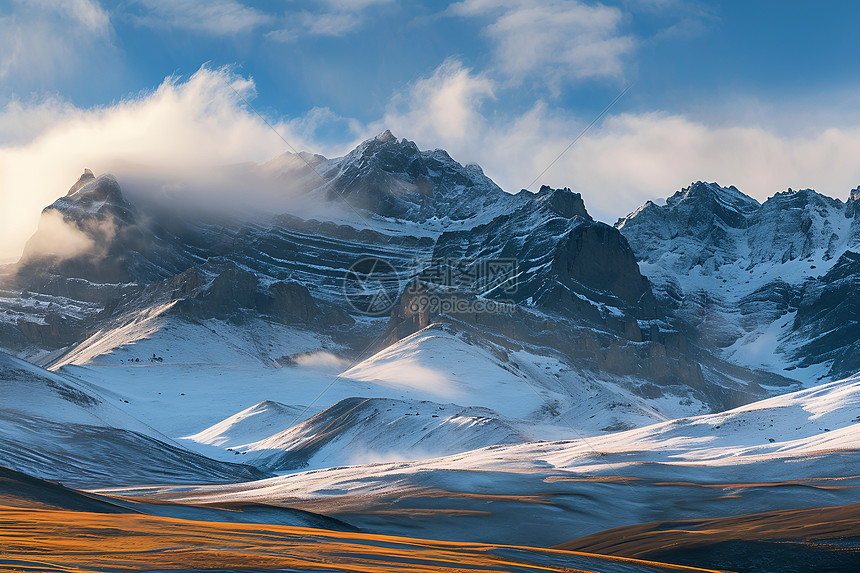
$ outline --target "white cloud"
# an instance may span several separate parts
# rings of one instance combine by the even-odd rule
[[[31,0],[27,3],[30,8],[37,8],[43,12],[54,12],[60,14],[66,21],[78,24],[86,31],[99,35],[107,35],[110,30],[110,19],[108,14],[97,2],[90,0],[70,0],[66,1],[46,0]]]
[[[484,75],[475,75],[456,60],[448,60],[439,67],[432,76],[416,81],[408,91],[395,95],[383,120],[373,128],[380,131],[385,127],[412,137],[420,137],[430,140],[445,141],[453,144],[457,142],[474,142],[476,136],[487,129],[485,118],[479,111],[484,100],[493,96],[493,82]]]
[[[712,127],[682,116],[656,114],[622,115],[610,118],[602,128],[581,142],[551,175],[551,180],[557,182],[565,178],[584,192],[586,198],[603,217],[624,215],[649,198],[665,197],[672,191],[696,180],[717,181],[724,185],[734,185],[761,201],[786,188],[810,188],[845,200],[850,189],[860,184],[860,164],[856,159],[860,153],[860,126],[826,129],[809,136],[787,136],[761,128],[744,126]]]
[[[394,0],[322,0],[323,3],[334,9],[341,11],[359,11],[374,5],[379,5],[392,3]]]
[[[130,178],[152,173],[167,178],[211,178],[206,182],[215,184],[218,174],[212,168],[244,161],[266,161],[288,150],[282,141],[240,101],[229,85],[249,99],[253,93],[254,81],[235,75],[228,70],[203,68],[188,79],[169,77],[156,89],[107,107],[81,109],[54,99],[28,104],[13,102],[0,113],[0,133],[7,133],[7,126],[15,132],[14,137],[0,143],[0,257],[19,256],[24,243],[34,230],[41,210],[67,191],[86,166],[98,174],[115,173],[123,186]],[[299,149],[316,149],[315,145],[306,143],[296,132],[326,122],[325,112],[318,111],[309,118],[290,124],[270,120],[281,134]]]
[[[9,14],[0,18],[0,79],[25,91],[36,88],[46,80],[72,76],[80,71],[84,65],[103,55],[105,48],[111,48],[111,37],[113,32],[109,16],[98,3],[90,0],[73,0],[65,3],[47,0],[35,0],[31,2],[15,1]]]
[[[802,135],[746,125],[712,126],[684,116],[662,113],[610,115],[578,141],[535,185],[569,186],[582,193],[591,214],[610,223],[649,200],[664,197],[695,180],[704,180],[732,184],[761,201],[785,188],[809,188],[843,199],[860,181],[860,124],[834,129],[804,130]],[[447,61],[431,76],[416,82],[411,90],[395,98],[402,104],[391,108],[383,121],[373,123],[365,132],[370,134],[389,126],[397,136],[415,140],[421,148],[445,147],[459,162],[476,162],[503,188],[512,193],[527,185],[563,151],[592,118],[578,118],[541,102],[519,115],[500,116],[482,107],[494,91],[494,83],[482,74],[475,74],[455,61]]]
[[[363,23],[363,19],[359,15],[349,12],[338,12],[319,14],[313,14],[306,12],[302,14],[303,25],[306,31],[310,35],[325,36],[340,36],[350,31],[355,29]]]
[[[229,71],[202,69],[189,79],[169,78],[156,89],[107,107],[82,110],[55,98],[36,103],[13,102],[0,113],[0,133],[10,134],[0,146],[0,257],[17,255],[34,229],[41,209],[66,191],[86,166],[100,174],[113,171],[125,187],[128,176],[147,170],[169,178],[172,173],[187,173],[213,183],[219,172],[214,167],[246,161],[265,162],[289,149],[235,96],[228,83],[247,97],[253,96],[254,82]],[[745,123],[715,125],[684,116],[658,112],[611,115],[588,132],[534,185],[569,186],[582,193],[591,214],[610,223],[651,199],[665,197],[696,179],[736,186],[760,200],[788,187],[809,187],[843,199],[860,181],[860,124],[849,122],[837,129],[759,127]],[[507,191],[516,192],[543,171],[590,121],[540,101],[520,114],[498,112],[496,101],[500,86],[485,74],[475,72],[451,59],[392,99],[383,118],[368,124],[341,117],[327,108],[315,108],[301,117],[285,121],[269,120],[297,148],[335,156],[358,141],[347,142],[335,149],[319,146],[317,136],[335,123],[361,140],[390,127],[397,136],[415,140],[421,149],[446,148],[460,163],[476,162]],[[243,187],[242,201],[254,190],[252,182]]]
[[[44,213],[40,218],[38,227],[39,233],[29,240],[25,249],[27,257],[34,257],[38,258],[47,257],[57,260],[62,260],[74,257],[82,254],[94,252],[96,248],[96,244],[92,238],[72,223],[65,221],[61,213],[51,210]]]
[[[48,96],[43,98],[26,103],[14,98],[0,111],[0,146],[8,146],[26,143],[33,139],[34,134],[43,133],[58,122],[67,121],[73,117],[83,115],[83,111],[66,101],[56,96]]]
[[[619,9],[598,4],[593,6],[574,0],[549,0],[542,2],[533,2],[526,0],[466,0],[450,7],[450,12],[455,15],[486,18],[491,21],[482,31],[493,41],[497,72],[519,81],[529,76],[542,77],[556,93],[563,82],[593,78],[621,78],[624,71],[624,58],[633,51],[634,43],[632,37],[622,34],[619,29],[624,16]]]
[[[137,23],[151,27],[180,28],[215,35],[231,35],[252,30],[266,23],[271,19],[268,15],[234,0],[208,0],[204,2],[193,0],[135,0],[146,9],[146,14],[133,18]]]
[[[319,36],[338,37],[343,36],[360,28],[365,23],[365,12],[373,6],[391,3],[392,0],[322,0],[323,10],[303,10],[299,12],[288,13],[285,17],[281,28],[270,31],[263,35],[268,39],[279,42],[293,42],[304,36]]]

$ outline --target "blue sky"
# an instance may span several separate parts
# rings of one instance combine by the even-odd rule
[[[70,44],[80,43],[81,54],[67,67],[59,60],[56,69],[44,74],[8,74],[1,87],[4,100],[56,93],[80,107],[106,104],[142,90],[154,88],[171,74],[190,75],[207,62],[214,66],[237,65],[237,72],[254,78],[258,89],[255,104],[275,116],[297,117],[314,107],[328,107],[340,114],[368,122],[378,118],[392,94],[431,72],[447,58],[456,58],[472,70],[494,70],[499,63],[493,57],[498,42],[487,29],[505,9],[468,11],[446,2],[343,1],[302,3],[289,1],[243,2],[229,0],[209,2],[209,10],[197,7],[208,3],[157,1],[98,3],[80,1],[76,4],[99,6],[108,19],[104,31],[72,30]],[[732,121],[731,114],[720,104],[727,98],[756,98],[782,104],[839,95],[827,92],[854,91],[860,84],[860,3],[849,1],[812,2],[768,0],[707,3],[657,0],[593,3],[549,2],[547,11],[562,13],[566,5],[601,7],[618,17],[615,27],[599,39],[621,38],[630,41],[618,54],[619,67],[581,79],[567,62],[536,58],[531,73],[499,95],[498,113],[527,106],[541,98],[575,114],[597,113],[628,81],[637,84],[622,106],[635,112],[659,110],[709,115],[711,119]],[[27,25],[33,19],[56,20],[60,28],[69,15],[55,12],[35,1],[28,10],[22,2],[0,1],[5,25]],[[330,18],[329,28],[313,31],[312,24]],[[553,74],[560,76],[558,87],[553,85]],[[575,37],[575,27],[564,31]]]
[[[787,187],[811,187],[843,199],[860,181],[860,2],[622,0],[601,3],[573,0],[524,1],[396,2],[389,0],[248,1],[228,0],[29,1],[0,0],[0,200],[6,213],[0,233],[0,257],[18,251],[43,206],[66,189],[84,166],[121,173],[129,162],[169,172],[178,163],[199,170],[214,162],[265,161],[288,149],[235,96],[228,84],[239,90],[296,147],[335,156],[386,127],[426,148],[444,147],[461,162],[476,162],[505,189],[514,193],[534,179],[606,105],[630,84],[630,91],[539,182],[581,190],[591,213],[610,223],[648,199],[663,197],[699,178],[734,185],[761,200]],[[27,186],[26,200],[13,191]]]

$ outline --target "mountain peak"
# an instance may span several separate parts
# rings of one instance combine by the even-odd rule
[[[792,196],[799,196],[810,195],[817,194],[814,190],[809,188],[801,189],[796,190],[790,187],[785,191],[775,193],[775,196],[783,196],[787,197]]]
[[[851,202],[856,201],[860,201],[860,186],[859,186],[854,189],[850,191],[848,201]]]
[[[671,209],[691,201],[697,206],[715,214],[732,226],[743,226],[742,220],[756,212],[762,205],[753,198],[746,195],[733,186],[724,187],[714,182],[710,183],[699,181],[679,191],[667,199],[667,207]]]
[[[380,134],[364,141],[345,156],[347,162],[357,161],[362,164],[369,159],[375,158],[384,162],[388,162],[397,157],[398,161],[417,156],[420,152],[416,144],[405,138],[399,140],[388,129]]]
[[[724,187],[715,182],[708,182],[698,181],[681,190],[674,195],[669,199],[681,199],[691,197],[703,197],[714,198],[724,205],[732,207],[741,211],[752,211],[757,210],[760,205],[758,201],[742,192],[732,185]]]
[[[388,128],[386,130],[375,137],[374,139],[383,143],[391,141],[396,141],[397,139]]]
[[[488,206],[500,201],[504,203],[509,197],[476,166],[463,166],[442,149],[421,151],[415,143],[405,138],[397,139],[388,129],[379,135],[364,141],[342,158],[334,160],[326,173],[335,189],[355,206],[384,216],[419,221],[424,221],[433,217],[461,220],[473,217],[483,212]]]
[[[107,204],[128,208],[128,204],[115,177],[109,173],[95,177],[91,170],[86,169],[75,184],[71,187],[67,196],[55,202],[53,208],[69,208],[73,206],[77,206],[86,210],[97,209],[102,205]]]
[[[73,195],[75,193],[84,186],[96,178],[93,173],[89,168],[85,168],[83,173],[72,187],[68,190],[67,196]]]
[[[585,207],[584,203],[580,194],[572,191],[566,187],[562,189],[555,189],[543,184],[535,198],[547,205],[553,212],[562,217],[570,219],[577,216],[582,217],[588,220],[592,220]]]

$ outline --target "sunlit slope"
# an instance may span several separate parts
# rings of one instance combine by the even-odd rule
[[[547,549],[445,542],[294,527],[248,524],[224,524],[137,515],[117,515],[68,511],[0,508],[0,570],[52,572],[98,572],[119,570],[190,569],[257,571],[265,570],[381,572],[399,571],[422,572],[518,572],[537,571],[623,573],[648,573],[704,570],[629,559]]]
[[[164,435],[118,408],[119,398],[107,398],[89,385],[47,371],[0,352],[0,464],[40,477],[86,487],[154,483],[173,483],[228,482],[258,478],[266,474],[245,466],[213,460],[188,450]]]
[[[560,545],[558,548],[643,559],[649,559],[751,571],[854,571],[860,561],[860,503],[844,506],[776,511],[713,519],[653,522],[608,530]]]
[[[255,482],[187,488],[129,488],[110,492],[124,495],[147,496],[188,503],[222,503],[228,501],[267,501],[334,516],[359,526],[390,534],[405,534],[453,540],[490,541],[535,545],[560,543],[613,527],[671,519],[701,519],[783,509],[798,509],[860,503],[860,424],[857,407],[860,402],[860,378],[851,378],[763,401],[728,412],[675,420],[629,431],[571,441],[495,446],[440,458],[410,462],[360,465],[296,473]]]
[[[287,411],[269,402],[257,404],[190,438],[200,443],[219,445],[231,452],[246,455],[240,459],[260,469],[280,472],[297,469],[326,467],[402,459],[422,459],[471,450],[495,444],[524,442],[528,439],[513,426],[487,408],[465,408],[452,404],[442,404],[427,401],[356,397],[345,399],[303,422],[290,426],[302,412]],[[265,427],[274,428],[279,421],[285,429],[253,440]]]

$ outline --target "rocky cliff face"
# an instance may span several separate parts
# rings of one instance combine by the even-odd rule
[[[846,206],[845,217],[851,220],[850,227],[850,247],[856,250],[860,250],[860,186],[850,192]]]
[[[817,280],[808,281],[801,289],[791,333],[787,337],[788,341],[795,344],[795,349],[791,355],[800,367],[818,364],[830,364],[829,373],[833,378],[860,372],[860,301],[857,296],[860,291],[860,254],[846,250],[829,271]]]
[[[626,240],[616,229],[604,224],[594,223],[578,226],[559,244],[552,268],[562,285],[571,290],[578,286],[587,288],[598,298],[611,297],[621,302],[622,308],[635,309],[640,318],[654,318],[656,314],[656,304],[647,279],[641,275],[634,255]]]
[[[830,336],[829,331],[840,332],[857,318],[852,307],[843,307],[841,314],[833,314],[839,295],[829,295],[832,284],[850,281],[851,267],[846,261],[858,240],[855,191],[846,204],[808,189],[778,193],[760,205],[734,188],[699,182],[671,196],[663,207],[650,203],[616,224],[630,243],[660,299],[700,343],[720,350],[724,356],[739,358],[752,365],[790,372],[797,367],[809,369],[809,377],[838,377],[855,373],[854,366],[837,357],[851,346],[845,335]],[[761,346],[765,339],[770,347],[769,356],[751,355],[748,348]],[[830,316],[826,321],[810,318],[818,311]]]
[[[97,178],[87,169],[66,195],[43,210],[38,230],[26,245],[19,266],[19,274],[24,277],[55,275],[68,278],[82,278],[94,283],[146,282],[168,277],[187,268],[193,262],[179,242],[157,224],[147,221],[124,196],[116,179],[108,174]]]
[[[420,151],[414,143],[385,132],[341,158],[287,156],[267,167],[277,177],[293,176],[310,199],[346,200],[365,212],[353,221],[300,218],[285,212],[251,220],[227,217],[212,221],[128,201],[115,178],[85,173],[66,195],[44,211],[44,222],[8,281],[0,314],[0,346],[11,349],[75,347],[94,329],[110,329],[137,314],[165,308],[192,322],[211,319],[295,326],[339,338],[345,348],[388,333],[388,343],[437,322],[511,349],[523,344],[552,349],[577,369],[621,377],[640,397],[695,397],[719,410],[792,386],[792,380],[765,372],[789,373],[771,365],[738,359],[738,348],[773,325],[793,324],[798,336],[783,344],[794,365],[840,363],[834,372],[853,367],[846,351],[839,355],[803,346],[854,310],[836,302],[853,279],[850,256],[839,275],[826,276],[845,255],[854,233],[856,196],[846,205],[807,191],[780,195],[762,205],[731,187],[699,182],[671,196],[663,207],[650,203],[613,227],[592,219],[579,193],[543,186],[538,193],[505,194],[475,166],[462,166],[442,150]],[[366,255],[383,259],[408,278],[441,264],[469,266],[488,261],[513,262],[512,280],[443,287],[442,295],[456,294],[468,303],[463,309],[413,308],[414,298],[440,286],[430,283],[403,296],[388,322],[365,318],[347,304],[343,284],[349,266]],[[514,304],[495,313],[474,310],[488,302]],[[75,248],[57,251],[57,233],[66,233]],[[844,348],[853,331],[844,329],[838,341]],[[815,308],[830,308],[825,318],[815,314]],[[364,219],[374,220],[374,229],[364,228]]]
[[[447,218],[453,220],[463,220],[478,216],[483,208],[499,203],[511,201],[511,196],[505,193],[475,164],[464,166],[455,161],[443,150],[420,151],[413,141],[398,139],[388,130],[378,136],[363,143],[332,166],[325,174],[330,183],[326,190],[328,200],[339,200],[338,193],[353,206],[384,216],[419,222],[434,218]]]
[[[677,273],[684,273],[695,267],[702,267],[703,272],[713,271],[741,257],[740,245],[736,241],[737,232],[749,226],[751,217],[759,208],[758,202],[743,195],[733,187],[724,188],[714,183],[698,182],[670,196],[662,207],[650,202],[615,225],[631,243],[639,260],[652,263],[662,258],[662,264]]]
[[[634,318],[655,318],[656,305],[647,280],[640,274],[635,257],[626,240],[616,229],[593,220],[585,209],[580,196],[567,189],[553,189],[544,186],[537,194],[520,194],[523,203],[510,213],[496,217],[492,222],[469,230],[443,233],[437,240],[433,255],[435,260],[516,260],[517,276],[515,289],[498,289],[486,295],[495,298],[509,298],[517,302],[531,304],[597,323],[603,323],[625,313]]]
[[[776,194],[764,203],[751,219],[749,231],[745,235],[751,264],[769,263],[775,261],[783,263],[800,259],[821,258],[826,261],[831,259],[844,249],[845,238],[841,236],[844,223],[845,206],[841,201],[824,196],[809,189],[798,191],[789,191]]]

